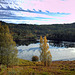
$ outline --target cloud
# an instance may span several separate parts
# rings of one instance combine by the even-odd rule
[[[49,12],[49,11],[44,12],[40,10],[39,11],[36,11],[36,10],[32,11],[31,10],[24,10],[24,11],[19,10],[19,11],[18,10],[8,10],[7,12],[6,10],[0,10],[0,18],[2,21],[9,22],[11,23],[12,22],[12,23],[31,23],[31,24],[34,24],[35,23],[35,24],[50,24],[50,22],[53,23],[53,19],[56,22],[58,20],[59,23],[60,19],[58,19],[58,15],[59,17],[64,17],[65,15],[69,15],[69,13],[60,13],[60,12],[54,13],[54,12]],[[64,21],[64,20],[61,20]],[[6,21],[6,20],[8,20]],[[18,11],[18,12],[17,11]],[[41,12],[40,11],[41,11]]]
[[[9,21],[13,23],[15,22],[22,23],[26,23],[24,22],[29,23],[43,24],[46,23],[44,24],[48,23],[46,24],[50,23],[48,24],[61,23],[71,23],[75,21],[75,9],[74,11],[75,7],[75,0],[63,0],[65,1],[57,0],[9,0],[11,1],[7,0],[1,0],[0,3],[0,18],[3,22],[4,21],[8,22]],[[4,18],[1,18],[2,17]]]

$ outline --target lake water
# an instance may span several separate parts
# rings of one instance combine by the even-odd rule
[[[48,41],[49,49],[51,53],[52,57],[52,59],[53,61],[58,60],[75,60],[75,42],[71,42],[61,41],[62,42],[58,41]],[[40,47],[40,43],[38,42],[33,43],[35,42],[32,43],[28,45],[24,45],[24,42],[22,46],[21,44],[17,46],[18,52],[18,57],[23,59],[30,60],[31,60],[32,56],[36,55],[37,56],[39,57],[40,56],[39,49],[40,51],[39,45]]]

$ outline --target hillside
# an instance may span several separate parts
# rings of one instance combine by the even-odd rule
[[[10,31],[12,34],[14,38],[15,41],[16,39],[19,40],[26,40],[24,39],[28,40],[32,39],[30,40],[35,40],[41,36],[41,35],[44,36],[46,35],[48,37],[46,38],[50,40],[54,40],[63,41],[61,40],[68,41],[75,41],[75,23],[69,24],[59,24],[45,25],[39,25],[25,24],[15,24],[7,23],[0,21],[1,24],[4,25],[5,25],[5,24],[9,26],[10,30]]]
[[[11,67],[13,66],[8,67],[8,72],[7,69],[4,65],[0,65],[0,75],[11,75],[9,74],[13,75],[11,74],[16,75],[75,75],[75,61],[53,61],[50,67],[45,66],[47,67],[43,66],[44,65],[39,62],[34,62],[20,59],[20,64],[16,66]]]

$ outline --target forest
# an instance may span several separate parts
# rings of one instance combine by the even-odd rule
[[[46,25],[42,25],[28,24],[17,24],[7,23],[0,21],[1,24],[4,25],[8,25],[11,33],[13,36],[14,40],[35,40],[40,38],[40,36],[45,36],[46,34],[47,39],[50,40],[66,41],[75,41],[75,23],[67,24],[56,24]]]

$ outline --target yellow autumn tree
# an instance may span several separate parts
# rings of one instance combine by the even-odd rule
[[[47,49],[49,49],[49,45],[48,47],[46,36],[44,37],[44,41],[41,35],[40,37],[40,46],[41,50],[40,53],[40,58],[41,62],[45,65],[43,66],[50,66],[52,59],[52,57],[50,51]]]

